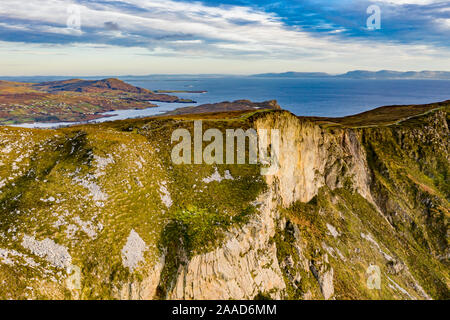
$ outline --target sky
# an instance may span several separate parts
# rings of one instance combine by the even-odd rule
[[[450,1],[440,0],[230,0],[219,1],[213,0],[196,1],[174,0],[102,0],[98,1],[80,0],[0,0],[0,76],[65,75],[93,76],[98,75],[195,74],[248,74],[291,71],[341,73],[352,70],[380,70],[385,69],[403,71],[437,70],[450,71]]]

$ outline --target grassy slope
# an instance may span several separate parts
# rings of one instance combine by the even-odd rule
[[[220,243],[222,231],[237,223],[243,223],[255,208],[250,204],[265,187],[256,166],[216,166],[222,177],[227,169],[235,179],[206,183],[201,180],[215,172],[214,165],[171,166],[169,141],[172,130],[178,127],[191,127],[193,119],[204,119],[204,128],[250,127],[253,116],[262,116],[265,111],[235,112],[131,120],[53,130],[32,130],[0,127],[1,164],[0,169],[0,191],[0,248],[17,251],[39,263],[40,267],[26,266],[21,257],[15,257],[16,265],[0,264],[0,298],[70,298],[73,293],[63,289],[62,272],[20,245],[24,233],[41,240],[47,237],[68,248],[75,265],[80,266],[84,275],[82,298],[111,298],[115,290],[124,282],[142,279],[147,269],[152,267],[165,245],[174,256],[181,239],[189,255],[209,250]],[[369,242],[361,237],[361,232],[372,234],[384,251],[408,263],[411,273],[433,297],[448,297],[448,265],[436,258],[447,243],[445,232],[448,225],[448,162],[435,148],[439,141],[428,148],[417,135],[431,125],[424,117],[412,119],[395,126],[361,129],[375,179],[372,188],[379,201],[389,203],[385,210],[395,229],[391,229],[387,222],[370,204],[349,188],[332,191],[324,189],[308,204],[298,203],[283,211],[287,218],[300,229],[307,259],[318,260],[325,253],[322,244],[339,249],[347,261],[343,261],[337,254],[328,256],[335,269],[336,298],[406,298],[403,294],[384,283],[384,291],[369,290],[364,286],[367,266],[372,263],[381,264],[383,272],[414,296],[409,277],[390,273],[383,254]],[[121,250],[131,229],[135,229],[148,247],[145,263],[132,274],[122,266]],[[288,285],[288,298],[300,298],[308,290],[316,299],[321,297],[317,283],[310,272],[302,271],[302,283],[295,287]],[[73,180],[90,178],[109,196],[103,206],[93,199],[89,191]],[[293,251],[289,233],[280,233],[276,238],[280,262]],[[174,204],[168,209],[161,200],[161,186],[164,181]],[[333,125],[366,126],[374,124],[353,118],[351,123],[333,120]],[[171,282],[179,260],[164,269],[163,279]],[[82,228],[79,219],[90,224],[97,234],[93,239]],[[100,170],[94,156],[115,159]],[[342,236],[332,237],[327,230],[326,223],[336,227]],[[416,109],[408,113],[406,117],[428,111]],[[406,114],[402,111],[401,118],[392,119],[392,111],[387,122],[401,120]],[[329,127],[329,122],[319,118],[318,124]],[[58,201],[44,202],[52,196]],[[96,178],[91,177],[100,172],[104,173]],[[400,207],[401,215],[396,217]],[[61,216],[64,223],[58,223]]]
[[[169,142],[173,128],[186,125],[179,121],[164,119],[152,121],[134,120],[91,126],[81,126],[57,130],[30,130],[0,127],[0,149],[5,148],[1,155],[0,174],[5,184],[0,195],[0,248],[17,251],[42,263],[45,268],[19,267],[0,264],[0,298],[17,298],[49,296],[62,297],[71,293],[61,291],[61,272],[19,245],[24,234],[35,236],[39,240],[50,238],[69,249],[75,265],[80,266],[83,274],[89,275],[83,280],[83,298],[110,298],[114,291],[123,282],[141,278],[157,259],[164,244],[178,240],[179,236],[186,237],[189,255],[206,250],[220,241],[220,233],[231,225],[244,222],[246,216],[253,213],[254,207],[251,203],[265,186],[257,166],[217,166],[222,178],[228,169],[234,180],[215,181],[208,183],[201,181],[214,173],[215,167],[206,165],[172,166],[170,159],[171,146]],[[147,243],[146,262],[133,276],[122,266],[121,251],[132,228]],[[103,201],[94,201],[88,189],[73,181],[77,178],[95,182],[109,198]],[[244,119],[206,122],[204,130],[209,126],[219,127],[232,125],[248,126],[249,122]],[[169,208],[162,202],[160,189],[164,182],[174,204]],[[98,235],[92,238],[83,230],[78,219],[91,224]],[[114,162],[99,170],[95,157],[113,158]],[[33,282],[30,278],[45,279],[46,286],[51,286],[47,293],[39,280]],[[100,170],[103,174],[97,178],[92,177]],[[44,202],[51,197],[57,200],[52,202]],[[62,217],[64,222],[60,225],[56,222]],[[73,226],[77,226],[77,230],[72,233]],[[17,159],[24,154],[23,161]],[[34,289],[25,290],[26,286]],[[188,126],[193,127],[190,120]]]
[[[450,104],[450,100],[443,102],[423,105],[386,106],[378,108],[355,115],[339,118],[317,118],[319,117],[312,118],[322,125],[331,126],[342,126],[355,128],[383,126],[388,126],[400,123],[408,119],[413,118],[438,110],[448,108]]]

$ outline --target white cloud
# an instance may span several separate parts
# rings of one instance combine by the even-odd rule
[[[170,43],[177,44],[199,44],[203,43],[203,40],[176,40],[174,41],[170,41]]]
[[[129,13],[110,5],[104,5],[98,4],[92,7],[82,6],[81,11],[82,30],[93,28],[101,28],[107,23],[113,21],[119,26],[120,31],[96,31],[98,36],[111,36],[117,38],[140,39],[144,44],[153,42],[153,46],[164,46],[165,41],[169,44],[183,44],[200,45],[209,40],[213,40],[216,44],[209,46],[209,50],[216,48],[224,48],[232,50],[253,52],[258,51],[280,55],[305,53],[305,49],[315,53],[334,51],[338,54],[359,52],[368,46],[368,41],[344,42],[336,37],[325,37],[317,38],[299,29],[288,29],[275,15],[245,7],[236,6],[216,7],[210,7],[197,3],[190,3],[162,0],[116,0],[111,3],[127,3],[143,9],[140,13]],[[0,4],[0,10],[7,18],[35,21],[41,21],[42,25],[36,31],[55,33],[71,33],[64,27],[68,17],[67,8],[74,2],[63,0],[29,0],[21,6],[15,5],[16,0],[3,0]],[[175,35],[181,37],[193,37],[197,39],[175,39],[163,40]],[[233,23],[237,19],[253,22],[249,24]],[[382,44],[373,45],[383,51],[386,46]],[[412,2],[429,1],[433,0],[408,0]],[[411,46],[397,46],[409,50]],[[159,39],[155,45],[153,38]],[[394,1],[399,3],[407,0]]]
[[[445,29],[450,29],[450,19],[437,19],[436,22],[437,24]]]
[[[214,58],[225,62],[212,72],[234,72],[235,61],[249,57],[256,58],[242,67],[239,71],[262,66],[266,67],[295,65],[322,70],[328,66],[335,72],[340,64],[347,69],[377,65],[387,68],[391,65],[395,69],[418,64],[424,68],[440,65],[445,69],[450,69],[448,49],[438,49],[430,45],[413,45],[355,39],[343,41],[339,36],[340,29],[325,37],[316,37],[299,28],[289,28],[275,15],[247,7],[237,6],[227,6],[211,7],[199,3],[159,0],[113,0],[108,3],[92,3],[80,6],[82,32],[93,42],[111,38],[119,41],[127,41],[127,47],[82,43],[66,45],[34,44],[10,44],[0,43],[2,62],[10,61],[12,66],[19,58],[9,54],[8,48],[20,45],[30,51],[39,51],[52,52],[51,46],[57,51],[65,50],[68,55],[83,62],[86,68],[81,69],[93,73],[105,72],[96,60],[109,61],[109,67],[115,69],[111,73],[133,73],[121,69],[120,59],[155,67],[148,59],[160,62],[170,57],[176,56],[178,61],[188,58],[193,71],[207,72],[212,67],[207,63],[191,63],[196,59],[209,60],[213,65]],[[21,21],[21,23],[7,25],[8,28],[20,28],[42,33],[65,34],[73,31],[66,28],[68,13],[67,8],[77,2],[66,0],[29,0],[18,6],[16,0],[0,0],[0,16],[9,21]],[[394,1],[382,0],[396,4],[421,4],[427,2],[440,2],[429,0],[400,0]],[[119,3],[135,6],[142,10],[128,11],[117,7]],[[64,60],[59,60],[66,68],[75,64]],[[110,30],[104,26],[113,23],[119,30]],[[173,62],[160,65],[170,69],[174,67]],[[448,20],[444,20],[443,25],[448,26]],[[136,74],[143,69],[138,68]],[[174,65],[180,68],[178,63]],[[249,23],[238,23],[244,21]]]
[[[449,1],[447,0],[371,0],[371,2],[386,3],[392,4],[395,5],[427,5],[439,3],[443,3]]]

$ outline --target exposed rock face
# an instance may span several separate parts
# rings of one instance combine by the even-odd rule
[[[276,175],[265,177],[271,189],[268,194],[263,194],[260,200],[264,203],[258,214],[243,228],[233,230],[228,233],[226,242],[214,251],[194,256],[184,267],[180,267],[175,286],[167,298],[174,299],[251,299],[259,293],[271,292],[271,297],[277,299],[284,298],[286,287],[277,257],[277,246],[272,240],[277,230],[284,229],[284,225],[280,221],[280,206],[287,207],[296,201],[307,202],[317,195],[319,189],[326,185],[332,189],[342,187],[346,178],[351,179],[355,187],[370,200],[369,184],[370,180],[364,152],[355,133],[351,130],[341,130],[332,134],[326,133],[322,128],[309,122],[303,122],[288,113],[271,114],[257,121],[255,125],[256,129],[265,129],[278,128],[282,129],[279,157],[279,169]],[[329,268],[324,265],[317,270],[312,263],[309,268],[318,282],[324,298],[331,299],[334,293],[333,276],[333,268]],[[303,264],[311,264],[303,257]],[[296,250],[302,252],[299,243]],[[341,173],[346,167],[346,174]]]
[[[387,222],[384,212],[379,209],[371,191],[373,174],[368,164],[366,151],[362,145],[363,130],[345,129],[336,129],[332,132],[308,121],[300,121],[295,117],[287,113],[272,113],[256,121],[255,127],[259,129],[282,128],[279,159],[280,169],[276,175],[265,177],[270,189],[268,194],[262,196],[264,206],[251,222],[241,229],[235,229],[228,233],[223,245],[211,252],[194,256],[185,266],[179,268],[176,283],[166,298],[175,299],[248,299],[256,296],[258,292],[268,293],[274,299],[287,298],[286,281],[292,285],[301,280],[300,274],[281,273],[281,268],[287,270],[294,264],[290,255],[283,261],[279,261],[277,255],[277,247],[272,240],[276,233],[285,231],[286,223],[279,213],[282,207],[288,207],[297,201],[306,203],[318,195],[320,189],[325,187],[331,190],[342,188],[350,188],[374,207],[374,212]],[[334,278],[335,272],[329,260],[329,254],[343,260],[347,261],[338,248],[328,248],[323,242],[322,247],[329,251],[320,258],[308,260],[302,253],[307,250],[297,232],[292,246],[298,259],[296,268],[311,273],[317,281],[322,297],[326,299],[335,298]],[[388,254],[372,239],[375,249],[380,252],[390,272],[397,274],[402,272],[403,264]],[[417,283],[411,273],[405,271],[406,280],[418,298],[430,298]],[[332,237],[336,238],[340,235],[333,226],[327,225],[328,230]],[[403,298],[412,298],[409,292],[399,286],[396,290],[403,294]],[[316,294],[306,292],[302,298],[321,298]],[[396,232],[389,222],[386,226]],[[449,131],[444,126],[444,133]]]
[[[236,229],[230,232],[224,245],[209,253],[194,256],[185,267],[180,267],[175,287],[167,298],[174,299],[251,299],[261,292],[273,292],[271,297],[277,299],[283,298],[285,294],[285,285],[277,256],[275,243],[270,243],[278,229],[285,227],[280,222],[279,205],[287,207],[296,201],[307,202],[317,195],[319,189],[325,185],[332,189],[342,187],[346,178],[350,178],[361,193],[370,198],[369,185],[370,178],[365,160],[365,155],[355,133],[351,130],[328,134],[318,126],[308,122],[302,122],[288,113],[270,115],[257,121],[255,125],[257,129],[265,129],[278,128],[282,130],[279,157],[279,169],[275,176],[266,176],[271,191],[261,197],[264,205],[250,223],[241,229]],[[325,300],[331,298],[334,292],[332,268],[316,270],[312,264],[311,269],[319,284]],[[341,174],[344,167],[348,168],[346,174]]]
[[[334,287],[333,280],[334,272],[333,268],[329,268],[331,269],[326,271],[322,270],[321,271],[317,270],[313,264],[311,264],[310,268],[312,273],[316,278],[320,286],[321,291],[323,295],[326,300],[330,299],[333,296],[334,292]]]
[[[134,281],[127,283],[123,284],[118,288],[114,289],[113,295],[118,298],[124,300],[150,300],[154,299],[157,294],[157,288],[160,281],[161,274],[164,266],[165,261],[163,256],[157,261],[153,267],[148,269],[146,275],[143,280],[139,281]]]
[[[271,176],[252,175],[247,167],[243,173],[230,166],[194,167],[183,172],[166,162],[160,149],[164,148],[163,128],[182,124],[150,122],[139,128],[107,132],[119,141],[117,149],[107,148],[108,156],[93,155],[90,146],[104,139],[103,135],[87,141],[80,138],[76,149],[60,140],[50,145],[50,150],[61,150],[62,157],[54,161],[60,163],[75,158],[79,167],[91,160],[96,166],[57,177],[69,183],[85,201],[78,205],[84,217],[72,217],[71,213],[58,207],[66,201],[61,194],[38,195],[43,208],[28,210],[31,222],[19,228],[36,237],[25,238],[24,248],[0,247],[0,277],[19,263],[41,269],[40,259],[62,268],[74,261],[83,265],[80,286],[55,279],[56,284],[73,292],[71,298],[106,298],[133,299],[250,299],[258,297],[281,299],[413,299],[448,298],[449,269],[448,222],[449,133],[447,111],[441,110],[391,126],[363,128],[328,126],[281,111],[263,113],[252,118],[249,125],[256,129],[280,129],[279,171]],[[55,213],[45,215],[56,229],[54,242],[35,230],[30,231],[35,213],[47,211]],[[19,216],[22,207],[9,199],[21,199],[26,187],[20,189],[1,202],[0,209],[12,211],[10,217]],[[22,238],[15,224],[8,221],[7,227],[0,229],[0,244],[8,244]],[[75,245],[66,242],[82,237],[83,226],[96,226],[95,235]],[[14,161],[11,170],[35,178],[20,161]],[[266,187],[245,198],[246,189],[256,188],[258,178]],[[221,195],[230,190],[233,201],[222,208],[222,202],[229,200]],[[65,235],[71,225],[79,226],[68,241]],[[140,131],[125,149],[123,144],[134,131]],[[108,197],[94,198],[92,185]],[[58,175],[75,169],[70,162],[68,167],[59,168]],[[89,177],[89,184],[75,181],[76,177]],[[54,255],[37,248],[46,247],[53,246]],[[42,262],[43,273],[50,274],[51,270]],[[379,289],[371,287],[369,283],[380,283]],[[236,214],[228,219],[227,210]],[[7,291],[0,286],[0,295]],[[5,149],[13,143],[0,145]],[[186,199],[191,193],[198,197]],[[252,212],[241,216],[240,211]],[[7,176],[0,179],[8,183]],[[12,161],[5,157],[2,162]]]
[[[276,232],[277,214],[276,203],[270,193],[264,195],[258,200],[263,201],[260,213],[242,228],[237,228],[228,233],[226,242],[220,247],[211,252],[193,257],[184,267],[180,267],[175,286],[167,298],[174,299],[252,299],[260,292],[274,292],[274,298],[282,298],[282,292],[286,288],[276,256],[276,244],[270,241]]]
[[[370,197],[369,185],[370,181],[369,171],[365,160],[366,156],[356,133],[352,129],[344,130],[338,129],[332,133],[309,121],[301,121],[297,118],[287,113],[279,114],[275,113],[258,120],[256,124],[258,129],[282,128],[279,159],[280,169],[275,176],[267,176],[267,182],[271,184],[279,180],[279,191],[285,207],[296,201],[308,202],[317,194],[319,189],[326,185],[332,189],[343,187],[345,179],[350,178],[355,188],[365,197]]]

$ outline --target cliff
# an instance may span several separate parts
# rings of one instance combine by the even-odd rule
[[[0,127],[1,164],[0,169],[0,298],[132,299],[426,299],[449,299],[448,231],[449,205],[449,152],[448,103],[422,109],[412,107],[414,115],[369,125],[360,123],[354,119],[302,119],[282,110],[245,111],[221,115],[190,115],[123,121],[55,130],[32,130]],[[191,133],[194,119],[203,119],[203,129],[216,128],[223,132],[228,128],[280,129],[279,171],[274,176],[261,176],[259,165],[173,165],[170,158],[172,131],[178,128],[187,128]],[[379,291],[376,276],[379,269]]]

